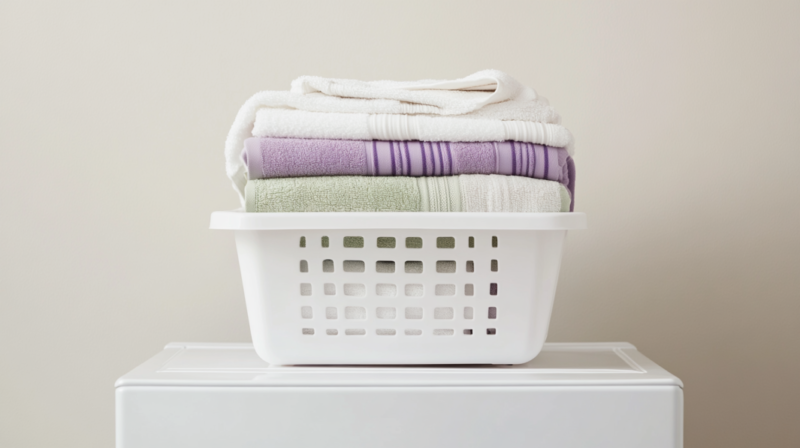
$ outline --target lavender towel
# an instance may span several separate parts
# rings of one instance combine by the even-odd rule
[[[364,176],[446,176],[466,174],[490,174],[513,175],[556,181],[566,186],[574,204],[575,164],[565,149],[535,144],[511,141],[501,142],[431,142],[409,141],[374,141],[253,137],[246,140],[242,158],[247,168],[249,179],[292,177],[357,175]]]

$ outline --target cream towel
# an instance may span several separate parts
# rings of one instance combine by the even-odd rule
[[[401,141],[406,140],[468,142],[499,141],[515,141],[539,144],[560,148],[569,146],[572,140],[571,135],[567,129],[559,125],[534,122],[493,120],[487,119],[408,115],[376,115],[345,113],[323,113],[271,108],[262,108],[257,111],[252,133],[256,137],[339,139],[356,140],[388,140]]]
[[[263,179],[248,181],[245,191],[247,212],[565,212],[569,210],[570,200],[569,193],[563,185],[557,182],[513,176],[491,175],[463,175],[444,177],[379,177],[345,176]]]

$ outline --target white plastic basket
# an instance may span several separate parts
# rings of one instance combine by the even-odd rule
[[[538,354],[546,338],[557,282],[566,230],[586,228],[584,213],[250,213],[233,211],[212,213],[211,229],[234,229],[253,343],[260,357],[273,364],[515,364],[527,362]]]

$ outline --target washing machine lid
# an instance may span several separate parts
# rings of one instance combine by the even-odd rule
[[[116,387],[142,386],[216,386],[239,387],[334,386],[346,387],[405,386],[574,386],[597,385],[622,386],[667,385],[683,387],[680,380],[638,352],[632,344],[623,343],[547,343],[535,359],[525,364],[501,366],[495,365],[467,366],[273,366],[260,359],[250,343],[170,343],[160,353],[117,380]]]

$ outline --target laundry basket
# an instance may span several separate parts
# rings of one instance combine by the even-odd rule
[[[257,354],[269,363],[284,365],[311,364],[517,364],[529,361],[539,353],[546,338],[567,230],[585,228],[586,220],[584,213],[250,213],[232,211],[212,213],[211,229],[234,229],[252,338]]]

